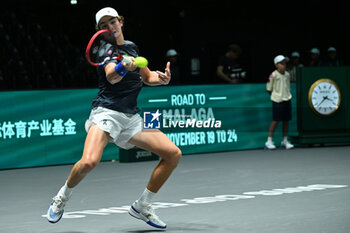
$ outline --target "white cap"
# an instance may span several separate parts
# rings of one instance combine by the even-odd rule
[[[320,50],[317,48],[312,48],[310,51],[311,53],[316,54],[320,54]]]
[[[171,56],[175,56],[179,54],[175,51],[177,50],[171,49],[167,51],[166,55],[167,57]]]
[[[333,47],[329,47],[328,50],[328,52],[336,52],[336,49]]]
[[[106,7],[102,9],[97,12],[95,18],[96,16],[96,23],[98,26],[99,21],[105,16],[110,16],[115,17],[119,16],[116,10],[110,7]]]
[[[288,61],[287,60],[287,58],[286,57],[282,55],[279,55],[275,57],[274,60],[274,64],[276,64],[282,62],[284,60]]]
[[[296,51],[295,51],[291,53],[291,57],[300,57],[300,53]]]

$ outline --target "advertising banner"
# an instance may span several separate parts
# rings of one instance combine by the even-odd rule
[[[161,130],[186,154],[249,149],[262,148],[267,137],[268,129],[272,119],[271,102],[265,88],[265,84],[241,84],[237,85],[211,85],[143,87],[138,99],[138,105],[141,110],[140,114],[144,119],[143,128],[157,128]],[[97,95],[98,89],[76,89],[72,90],[22,91],[0,92],[0,169],[76,163],[80,159],[86,135],[84,124],[90,113],[92,100]],[[119,160],[119,149],[113,144],[109,144],[105,150],[102,160]],[[296,134],[296,115],[295,102],[292,98],[293,114],[293,119],[290,123],[290,134]],[[275,131],[275,141],[278,145],[282,138],[281,125]],[[295,96],[295,86],[292,84],[292,95]]]

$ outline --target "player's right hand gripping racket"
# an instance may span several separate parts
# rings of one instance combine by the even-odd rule
[[[113,60],[117,60],[122,61],[127,63],[130,62],[130,59],[118,53],[118,55],[114,57],[107,57],[102,61],[98,61],[97,57],[98,55],[98,51],[101,44],[101,40],[104,39],[104,35],[102,34],[106,33],[112,36],[112,32],[106,29],[103,30],[100,30],[95,33],[90,40],[86,48],[85,55],[87,60],[91,65],[95,66],[99,66],[103,65],[108,61]],[[134,63],[137,67],[142,68],[147,66],[148,62],[146,58],[142,57],[139,56],[134,59]]]

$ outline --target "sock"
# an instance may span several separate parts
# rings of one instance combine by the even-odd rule
[[[59,191],[59,194],[62,194],[67,197],[70,197],[72,193],[72,188],[69,188],[67,184],[67,180],[64,185],[64,187],[63,185]]]
[[[285,137],[284,135],[283,142],[287,142],[288,140],[286,135]]]
[[[267,139],[268,142],[272,142],[272,137],[268,137],[268,141]]]
[[[152,204],[153,197],[154,197],[156,193],[154,193],[150,191],[146,188],[145,189],[142,194],[138,201],[138,204],[142,206],[146,206]]]

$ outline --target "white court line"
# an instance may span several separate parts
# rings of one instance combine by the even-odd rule
[[[230,194],[201,197],[197,197],[189,199],[180,199],[181,203],[172,203],[154,202],[152,205],[154,209],[164,208],[179,207],[187,206],[193,204],[206,204],[218,202],[232,201],[256,198],[260,196],[265,196],[269,197],[283,195],[293,194],[302,192],[319,191],[329,189],[347,188],[349,186],[347,185],[318,184],[311,185],[294,187],[280,188],[269,190],[264,190],[244,192],[238,195],[234,194]],[[87,217],[87,215],[107,215],[121,213],[127,213],[131,205],[123,205],[125,206],[101,208],[94,210],[83,210],[68,212],[63,213],[63,218],[76,219]],[[46,214],[42,215],[42,217],[46,218]]]

